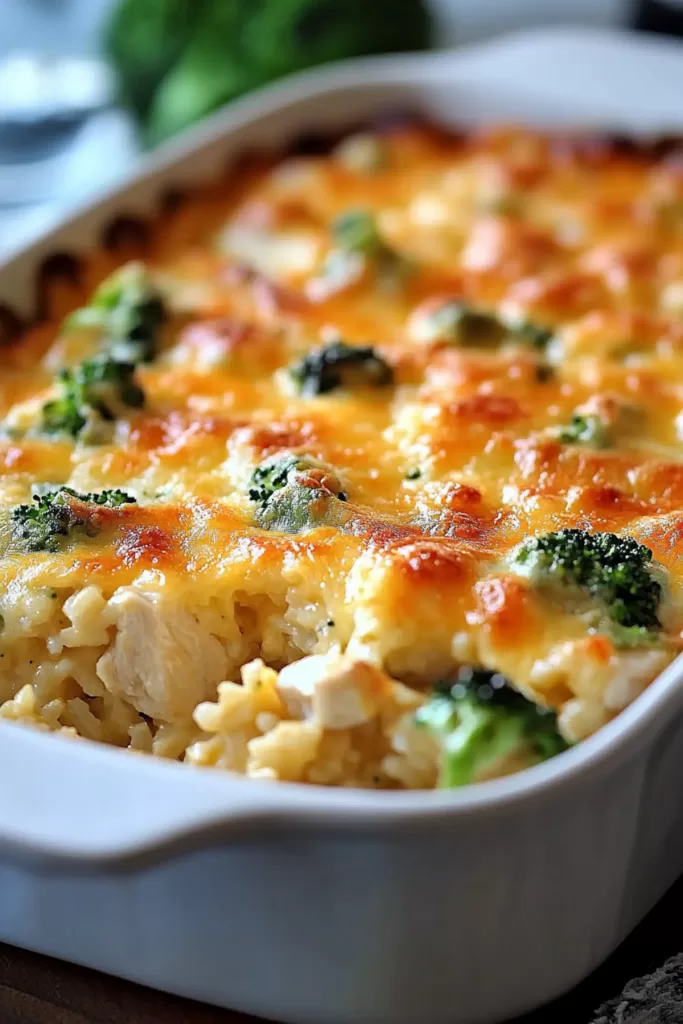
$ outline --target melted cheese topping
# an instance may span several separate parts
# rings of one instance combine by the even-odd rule
[[[677,652],[682,628],[680,556],[683,546],[683,174],[680,161],[509,128],[458,138],[412,127],[384,136],[379,166],[355,168],[336,154],[249,166],[235,179],[192,197],[154,226],[145,252],[94,253],[78,283],[56,282],[49,293],[50,319],[27,331],[20,345],[5,352],[0,397],[5,418],[0,499],[6,509],[29,500],[34,483],[66,484],[83,492],[123,487],[138,503],[99,511],[101,531],[54,553],[13,554],[0,560],[0,672],[5,715],[117,743],[272,777],[377,785],[432,785],[435,779],[426,738],[406,740],[406,720],[431,684],[467,662],[501,672],[526,695],[558,710],[561,730],[572,740],[594,731],[637,695]],[[42,435],[34,428],[57,366],[75,364],[98,348],[98,332],[63,324],[64,313],[87,303],[95,286],[126,257],[142,256],[172,311],[158,358],[138,371],[147,402],[118,421],[108,442],[97,445]],[[668,572],[664,647],[625,654],[574,609],[556,605],[527,581],[501,568],[506,553],[526,537],[571,526],[627,534],[646,544]],[[396,687],[361,732],[289,716],[268,669],[336,650],[386,672]],[[249,476],[264,458],[294,451],[332,466],[347,493],[344,518],[294,535],[259,528],[248,492]],[[285,368],[336,334],[352,345],[372,344],[393,370],[394,384],[301,397]],[[409,261],[410,272],[389,283],[363,258],[333,268],[331,222],[350,208],[371,211],[386,246]],[[505,324],[534,324],[553,336],[544,351],[513,332],[498,346],[452,344],[429,316],[450,301],[495,313]],[[559,432],[585,406],[609,423],[626,407],[637,417],[603,449],[560,441]],[[253,674],[234,687],[240,669],[253,658],[263,659],[260,706]],[[154,636],[154,652],[142,655],[144,637]]]

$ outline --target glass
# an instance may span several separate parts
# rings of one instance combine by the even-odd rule
[[[124,173],[136,156],[137,149],[132,128],[124,114],[113,107],[115,87],[111,72],[98,53],[98,32],[112,0],[0,0],[2,31],[0,35],[0,253],[21,244],[25,237],[40,230],[67,208]]]

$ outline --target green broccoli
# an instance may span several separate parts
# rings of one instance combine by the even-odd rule
[[[506,335],[506,329],[497,316],[489,312],[477,309],[468,303],[450,298],[429,311],[419,312],[415,325],[415,333],[421,342],[435,343],[440,342],[472,346],[497,346]]]
[[[431,22],[425,0],[393,0],[390,18],[383,5],[358,0],[214,0],[119,0],[106,29],[105,46],[118,74],[121,96],[142,125],[147,142],[156,143],[191,124],[221,105],[287,73],[348,57],[427,48],[430,40]]]
[[[166,318],[166,309],[161,295],[153,284],[143,263],[130,263],[105,280],[96,291],[87,307],[75,311],[67,320],[67,328],[74,326],[96,327],[103,332],[103,346],[108,355],[117,361],[135,363],[153,361],[157,353],[159,334]]]
[[[141,408],[145,400],[144,392],[134,380],[135,366],[130,363],[116,361],[106,356],[98,356],[84,362],[74,369],[62,369],[57,378],[60,392],[59,396],[46,402],[42,409],[42,430],[47,434],[63,433],[80,438],[87,443],[96,442],[103,436],[102,421],[113,422],[129,408]]]
[[[341,340],[336,340],[312,351],[289,367],[289,372],[300,394],[305,397],[314,397],[342,388],[350,389],[366,387],[382,387],[390,385],[393,381],[393,372],[391,368],[372,346],[352,346]]]
[[[332,235],[335,245],[342,250],[371,257],[376,255],[384,245],[374,217],[371,213],[365,210],[360,209],[348,211],[340,215],[332,223]]]
[[[546,327],[530,321],[519,321],[507,319],[505,321],[508,332],[525,344],[540,350],[544,350],[553,337],[553,331]]]
[[[640,407],[611,396],[594,396],[575,410],[570,423],[556,430],[555,434],[562,443],[581,444],[596,448],[612,447],[622,440],[636,437],[643,426],[643,411]]]
[[[501,674],[478,668],[462,668],[455,683],[441,685],[416,714],[416,723],[429,730],[439,742],[442,752],[439,786],[447,788],[458,787],[535,764],[550,758],[567,749],[567,744],[557,730],[556,715],[552,710],[537,706],[511,687]]]
[[[583,445],[595,448],[605,448],[610,446],[611,442],[610,432],[602,419],[597,414],[590,414],[574,413],[570,422],[565,426],[560,428],[557,433],[557,438],[561,443]]]
[[[126,0],[115,5],[105,32],[105,47],[118,74],[120,99],[140,121],[147,116],[159,84],[182,56],[188,42],[201,19],[205,5],[203,0]]]
[[[323,272],[323,276],[331,276],[335,279],[343,280],[346,273],[352,269],[354,260],[362,259],[368,261],[375,269],[379,283],[386,288],[395,288],[402,282],[411,269],[412,264],[408,259],[395,251],[385,242],[380,233],[374,216],[368,211],[361,208],[347,211],[335,218],[332,225],[332,237],[334,246],[328,256]],[[349,269],[345,265],[346,261],[350,263]]]
[[[254,470],[250,478],[248,495],[251,500],[260,504],[268,501],[276,491],[290,484],[306,479],[310,483],[315,482],[319,487],[332,493],[340,500],[345,501],[346,496],[335,473],[324,464],[308,456],[288,453],[270,456]]]
[[[624,629],[629,630],[630,647],[636,642],[639,634],[644,642],[652,638],[652,632],[662,628],[658,612],[663,593],[662,584],[658,578],[659,572],[650,549],[631,538],[608,533],[589,533],[580,529],[563,529],[557,532],[530,538],[513,550],[509,559],[510,569],[528,577],[536,585],[570,587],[583,593],[595,603],[608,622],[617,626],[613,636],[618,643]]]
[[[555,369],[545,362],[541,362],[536,365],[535,372],[536,379],[539,384],[544,384],[554,379],[555,375]]]
[[[274,491],[271,497],[257,506],[255,517],[258,524],[262,529],[292,534],[304,533],[319,526],[339,525],[341,521],[340,511],[344,499],[339,499],[327,489],[320,487],[313,487],[297,482],[290,482]]]
[[[324,523],[332,510],[332,502],[345,502],[347,498],[338,478],[331,468],[309,456],[287,453],[271,456],[255,469],[249,481],[249,499],[257,503],[256,519],[261,528],[290,533],[299,533]]]
[[[525,321],[512,321],[460,299],[447,299],[431,309],[419,310],[414,320],[413,331],[416,340],[423,343],[441,343],[461,345],[467,347],[497,347],[507,339],[512,339],[534,348],[543,349],[552,336],[549,330]]]
[[[62,540],[78,532],[91,538],[99,532],[96,513],[88,505],[116,508],[124,504],[135,503],[136,499],[119,489],[82,494],[64,485],[57,489],[34,495],[34,505],[21,505],[13,509],[10,515],[12,538],[18,549],[27,552],[57,552],[60,548]]]

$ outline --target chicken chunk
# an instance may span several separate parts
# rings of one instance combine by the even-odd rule
[[[362,725],[375,717],[383,700],[391,693],[392,680],[372,664],[347,657],[336,650],[326,655],[313,655],[287,666],[279,673],[277,689],[289,712],[295,718],[308,719],[324,729],[339,730]]]
[[[197,704],[215,694],[217,684],[226,677],[227,657],[219,641],[200,626],[192,615],[161,594],[140,591],[130,587],[122,587],[111,598],[108,609],[111,621],[117,630],[113,645],[97,662],[97,673],[109,691],[126,698],[140,712],[160,721],[169,723],[188,718]]]

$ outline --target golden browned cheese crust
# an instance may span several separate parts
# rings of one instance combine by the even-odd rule
[[[272,702],[252,715],[238,755],[225,738],[239,730],[229,715],[217,722],[216,686],[258,657],[271,669],[338,647],[386,672],[410,713],[433,683],[467,663],[499,671],[529,697],[557,709],[561,729],[571,741],[592,732],[634,698],[678,652],[682,627],[683,455],[683,155],[645,153],[587,139],[555,139],[512,127],[458,137],[411,126],[381,136],[382,160],[372,167],[343,149],[321,156],[256,161],[157,219],[145,241],[94,254],[76,279],[57,279],[47,292],[48,316],[3,354],[0,500],[6,510],[29,500],[34,483],[67,484],[82,493],[122,487],[138,503],[98,509],[97,533],[56,552],[10,554],[0,561],[0,676],[4,715],[164,754],[273,777],[382,786],[434,784],[429,758],[411,773],[395,730],[401,708],[341,739],[314,722],[297,719],[299,760],[283,762],[272,726],[294,725],[270,676]],[[54,373],[89,356],[101,341],[93,331],[61,326],[66,313],[87,303],[98,283],[127,259],[143,259],[171,311],[157,359],[138,370],[146,404],[120,418],[108,443],[92,445],[35,430],[37,411],[52,392]],[[567,527],[625,533],[646,544],[669,573],[662,645],[639,660],[502,565],[507,552],[526,537]],[[163,597],[190,617],[218,647],[206,654],[205,678],[183,695],[155,700],[115,681],[113,646],[122,630],[116,596],[132,591]],[[308,455],[334,469],[346,495],[342,517],[296,534],[261,529],[248,493],[250,474],[266,457],[289,452]],[[394,384],[299,395],[286,368],[337,335],[352,345],[372,345],[393,370]],[[353,208],[372,212],[385,245],[410,264],[397,280],[387,280],[367,261],[336,277],[328,271],[334,218]],[[496,345],[462,344],[431,329],[430,313],[455,300],[546,332],[543,345],[518,330]],[[604,448],[561,440],[561,429],[584,407],[609,427],[626,408],[634,417]],[[88,612],[70,614],[79,593]],[[324,774],[336,757],[348,767]]]

